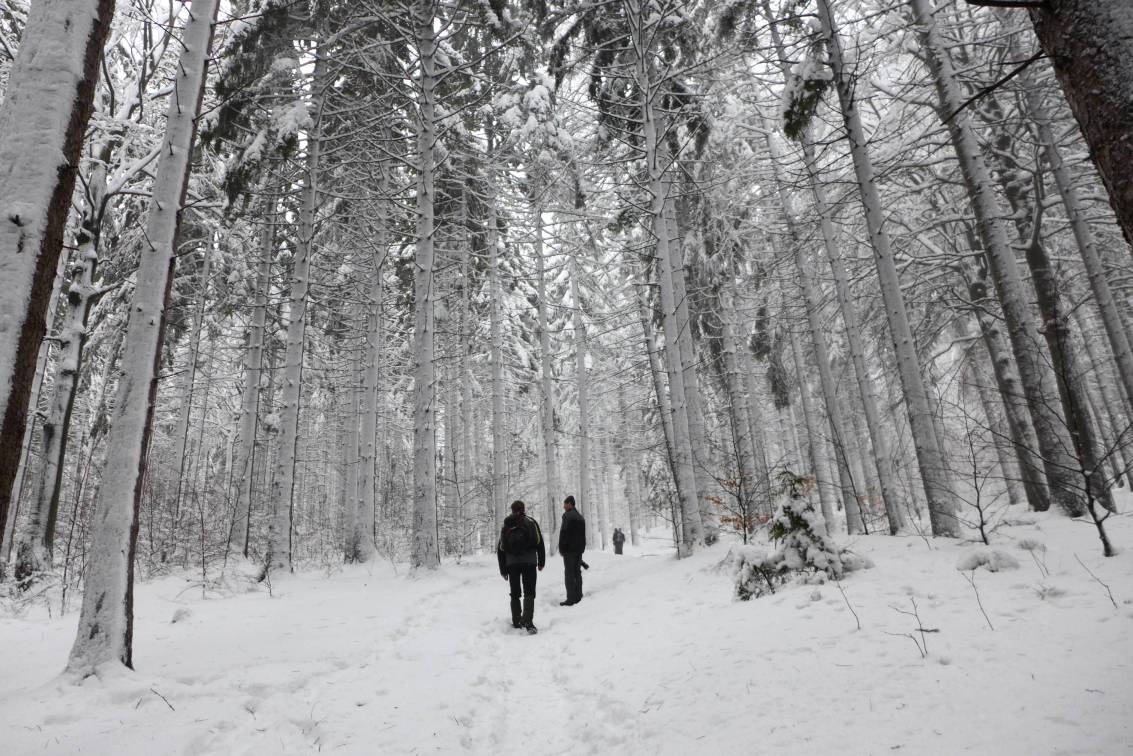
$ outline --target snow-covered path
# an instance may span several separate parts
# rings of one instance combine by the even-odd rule
[[[878,565],[842,584],[863,625],[860,632],[837,586],[792,586],[769,598],[734,603],[728,575],[714,568],[727,553],[723,545],[679,563],[657,548],[628,549],[626,556],[590,553],[584,602],[564,609],[561,561],[552,558],[540,578],[535,637],[512,629],[507,619],[507,587],[489,558],[446,564],[434,575],[409,578],[386,565],[288,577],[266,589],[206,600],[183,579],[169,578],[139,587],[135,658],[138,671],[70,688],[51,678],[62,667],[74,630],[74,617],[0,619],[0,728],[3,754],[302,754],[503,753],[533,750],[546,754],[830,754],[1133,754],[1128,708],[1133,702],[1133,550],[1105,561],[1089,528],[1051,515],[1001,533],[1000,547],[1021,561],[1017,571],[974,573],[991,630],[956,560],[973,545],[867,536],[855,546]],[[916,599],[927,634],[929,656],[923,660],[912,639],[911,597]],[[1045,543],[1048,575],[1018,545],[1023,538]],[[1133,544],[1133,517],[1111,519],[1114,541]],[[1118,608],[1076,561],[1075,554],[1113,589]]]

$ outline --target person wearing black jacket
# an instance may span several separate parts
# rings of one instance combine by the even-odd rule
[[[585,522],[583,516],[577,511],[574,496],[568,494],[563,503],[564,512],[560,532],[558,548],[564,562],[566,598],[560,605],[569,606],[576,604],[582,599],[582,578],[581,574],[582,556],[586,546]]]
[[[517,500],[511,504],[512,514],[505,519],[497,548],[497,555],[501,576],[510,582],[512,626],[516,628],[525,628],[529,634],[535,634],[537,630],[533,623],[534,604],[536,593],[537,571],[544,570],[546,554],[540,528],[535,520],[526,516],[524,502]],[[522,590],[522,612],[519,604]]]

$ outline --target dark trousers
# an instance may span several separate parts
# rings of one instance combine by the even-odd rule
[[[561,552],[563,557],[564,565],[566,596],[566,600],[574,602],[580,601],[582,597],[582,586],[581,563],[582,555],[577,553]]]
[[[619,555],[623,553],[623,543],[614,543],[615,555]]]
[[[536,593],[537,566],[533,564],[514,564],[507,567],[512,599],[519,599],[521,595],[527,597],[534,598]]]

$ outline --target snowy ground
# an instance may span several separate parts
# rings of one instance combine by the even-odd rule
[[[561,561],[552,559],[540,577],[534,638],[509,627],[506,584],[486,557],[445,565],[435,574],[413,578],[386,565],[277,579],[273,587],[206,599],[183,578],[168,578],[138,587],[135,672],[68,687],[57,678],[74,635],[75,616],[0,618],[0,753],[7,754],[385,754],[436,753],[651,754],[1133,754],[1133,515],[1110,519],[1111,536],[1124,553],[1104,560],[1092,527],[1053,515],[1024,516],[1033,521],[998,532],[996,545],[1019,560],[1019,569],[974,575],[990,627],[956,562],[975,545],[878,536],[858,538],[853,546],[877,565],[836,585],[787,587],[775,595],[743,603],[732,600],[729,575],[716,568],[728,551],[723,544],[678,563],[659,540],[621,556],[589,552],[585,600],[576,607],[558,607],[563,595]],[[915,633],[912,598],[927,629],[927,659],[905,633]],[[1044,569],[1018,544],[1026,538],[1046,545]],[[1075,557],[1111,587],[1117,608]],[[859,631],[846,599],[861,619]]]

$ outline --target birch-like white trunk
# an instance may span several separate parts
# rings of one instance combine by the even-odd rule
[[[414,30],[419,69],[416,122],[417,138],[415,159],[417,163],[416,206],[417,218],[414,281],[414,336],[413,341],[414,423],[413,508],[410,562],[412,567],[434,569],[440,563],[437,539],[435,436],[434,306],[433,297],[434,259],[434,182],[436,141],[435,103],[437,41],[434,29],[434,10],[432,0],[418,0],[414,7]]]
[[[0,278],[4,287],[0,299],[0,528],[6,527],[40,346],[45,332],[53,278],[58,261],[99,69],[98,64],[113,14],[114,0],[38,0],[31,4],[16,60],[10,71],[0,115]]]
[[[1075,465],[1063,442],[1067,418],[1059,418],[1049,385],[1049,371],[1041,352],[1037,329],[1026,298],[1014,253],[1005,226],[1004,213],[993,191],[994,185],[966,110],[960,109],[964,104],[949,55],[936,28],[932,7],[928,0],[909,0],[918,24],[921,43],[937,93],[939,114],[946,126],[961,169],[968,197],[976,217],[977,227],[1000,302],[1030,412],[1052,497],[1068,513],[1083,511],[1074,474]]]
[[[106,456],[114,462],[106,468],[96,501],[92,525],[92,539],[77,635],[67,666],[67,673],[80,679],[91,675],[102,665],[120,663],[132,668],[133,575],[140,500],[159,372],[163,332],[172,281],[179,221],[188,181],[196,123],[203,94],[218,0],[193,0],[182,39],[183,48],[170,97],[163,146],[155,174],[145,236],[151,246],[142,252],[126,330],[125,350]]]
[[[828,0],[818,0],[817,7],[827,45],[859,190],[890,332],[893,339],[896,359],[921,477],[927,500],[933,535],[954,536],[960,534],[955,515],[955,503],[951,494],[946,464],[933,427],[932,410],[927,394],[889,237],[884,227],[884,213],[874,176],[874,171],[855,97],[854,84],[846,65],[841,42]]]

